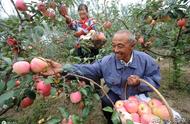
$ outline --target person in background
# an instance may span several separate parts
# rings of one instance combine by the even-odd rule
[[[74,36],[77,37],[77,41],[76,42],[75,47],[77,50],[77,54],[82,58],[87,57],[85,56],[92,57],[98,54],[99,52],[99,48],[93,47],[90,48],[90,53],[86,54],[85,53],[83,49],[81,48],[80,43],[81,37],[86,35],[90,33],[94,33],[96,30],[97,32],[96,27],[95,21],[94,19],[89,17],[88,10],[88,9],[87,5],[83,4],[80,4],[78,7],[78,11],[80,19],[78,20],[73,20],[71,17],[66,14],[64,16],[66,20],[66,24],[67,23],[69,28],[75,31]],[[92,40],[97,40],[95,41],[101,40],[105,40],[105,38],[101,39],[97,38],[93,38]]]

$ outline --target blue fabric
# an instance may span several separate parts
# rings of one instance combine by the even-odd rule
[[[116,94],[122,99],[124,99],[124,87],[126,83],[129,76],[132,75],[137,75],[141,78],[144,79],[150,83],[156,88],[159,88],[160,86],[159,82],[161,78],[160,77],[160,71],[159,67],[155,62],[153,58],[147,54],[143,52],[133,50],[133,58],[132,63],[131,63],[127,66],[121,63],[121,61],[116,58],[115,54],[112,54],[104,57],[100,60],[97,61],[92,64],[76,64],[72,66],[72,68],[73,72],[84,76],[92,79],[97,82],[102,78],[104,78],[106,84],[110,89],[112,91]],[[146,86],[147,85],[143,83],[139,83],[141,84],[137,86],[128,86],[127,89],[127,97],[133,95],[150,92],[153,90]]]

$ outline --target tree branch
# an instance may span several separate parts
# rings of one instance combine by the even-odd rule
[[[117,18],[118,20],[122,22],[126,29],[129,29],[125,22],[121,19],[119,18]]]
[[[20,20],[20,23],[24,22],[23,21],[20,14],[17,9],[13,0],[10,0],[14,7]]]
[[[145,51],[147,51],[159,56],[164,57],[174,58],[173,57],[172,55],[166,55],[155,52],[149,49],[145,49]]]
[[[91,79],[83,76],[71,73],[69,73],[63,77],[67,78],[65,77],[69,76],[73,76],[78,77],[84,79],[85,79],[91,82],[95,85],[97,86],[102,90],[105,95],[109,100],[113,106],[114,108],[115,106],[113,102],[104,89],[104,88],[97,83]]]
[[[174,46],[175,48],[178,44],[180,36],[182,29],[181,27],[180,30],[179,30],[177,38],[175,44],[174,42]]]

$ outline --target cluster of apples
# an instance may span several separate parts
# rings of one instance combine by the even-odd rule
[[[33,58],[30,63],[26,61],[19,61],[13,64],[13,72],[15,72],[17,74],[22,76],[26,74],[30,73],[30,71],[35,72],[33,73],[38,73],[46,71],[48,67],[48,63],[42,58]],[[46,84],[44,81],[40,80],[34,82],[36,82],[36,88],[38,92],[44,96],[49,96],[50,94],[51,89],[51,85],[50,84]],[[16,85],[18,86],[20,83],[20,81],[15,82],[17,83]]]
[[[36,4],[37,8],[37,10],[41,12],[43,15],[43,16],[48,17],[51,19],[55,19],[56,14],[55,13],[55,12],[57,5],[55,1],[53,0],[47,3],[43,2],[40,2]],[[28,6],[27,5],[24,1],[25,0],[16,0],[15,4],[16,8],[20,11],[26,11],[28,10]],[[63,5],[60,5],[59,10],[60,14],[63,16],[67,15],[67,9],[65,4],[61,4]]]
[[[166,106],[159,100],[154,98],[150,100],[147,102],[139,100],[136,96],[131,96],[127,99],[129,100],[122,100],[116,101],[115,106],[116,111],[119,112],[121,121],[122,121],[122,124],[126,124],[126,121],[129,120],[133,121],[136,124],[159,124],[166,120],[170,120],[170,117],[169,112]]]

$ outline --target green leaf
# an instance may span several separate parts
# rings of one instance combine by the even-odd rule
[[[88,95],[88,91],[84,88],[82,88],[81,87],[80,92],[86,96]]]
[[[92,95],[96,98],[96,100],[100,101],[98,100],[100,100],[100,96],[96,93]]]
[[[56,90],[57,92],[56,88],[52,87],[51,90],[51,96],[55,96],[56,94]]]
[[[2,57],[3,60],[9,65],[13,64],[12,63],[11,59],[6,57]]]
[[[126,120],[126,124],[134,124],[132,120]]]
[[[12,89],[14,86],[15,88],[15,79],[11,79],[13,80],[9,80],[7,83],[7,90]]]
[[[120,124],[119,114],[115,111],[114,111],[112,115],[111,119],[113,123],[114,124]]]
[[[44,81],[46,84],[53,83],[54,82],[53,77],[49,77],[46,79],[44,79]]]
[[[7,92],[1,95],[0,98],[0,105],[2,105],[5,101],[9,99],[9,98],[14,96],[14,91],[10,91],[8,92]]]
[[[5,85],[6,84],[2,82],[4,81],[0,80],[0,92],[4,90]]]
[[[48,120],[47,124],[59,124],[61,120],[59,117],[53,117],[49,120]]]
[[[69,113],[67,109],[63,107],[60,107],[58,108],[64,118],[68,119],[69,117]]]
[[[82,112],[82,116],[83,118],[87,118],[90,112],[91,108],[92,107],[88,106],[84,108]]]
[[[109,106],[106,107],[105,108],[104,106],[103,111],[110,112],[112,113],[113,111],[113,109]]]
[[[73,116],[72,114],[72,118],[73,124],[80,124],[80,117],[74,114]]]

